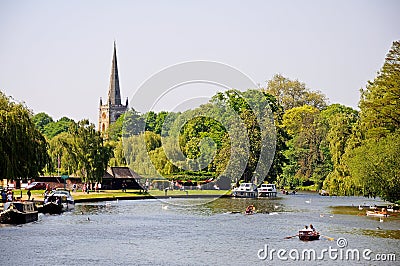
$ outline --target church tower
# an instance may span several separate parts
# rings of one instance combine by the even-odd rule
[[[121,104],[121,96],[119,82],[118,68],[117,64],[116,45],[114,41],[114,47],[111,72],[110,81],[108,92],[108,98],[107,102],[103,104],[102,98],[100,98],[99,119],[99,126],[98,128],[101,133],[105,134],[110,125],[115,122],[118,118],[120,116],[128,109],[128,97],[126,100],[126,104],[124,105]]]

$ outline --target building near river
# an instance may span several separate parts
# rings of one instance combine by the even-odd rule
[[[120,189],[124,188],[129,189],[142,189],[141,182],[142,184],[142,177],[128,167],[109,167],[103,177],[102,182],[102,189]]]
[[[108,97],[107,102],[103,103],[102,97],[100,99],[99,112],[99,120],[98,129],[101,133],[105,134],[110,125],[114,123],[118,118],[128,110],[128,98],[126,98],[126,102],[124,106],[121,102],[121,94],[119,82],[119,76],[118,71],[116,49],[116,45],[114,41],[114,49],[112,61],[112,65],[108,93]]]

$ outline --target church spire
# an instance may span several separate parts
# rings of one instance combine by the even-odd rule
[[[109,104],[114,105],[121,105],[121,98],[119,82],[118,70],[117,61],[116,48],[116,44],[114,40],[114,50],[112,62],[112,66],[110,79],[110,83],[108,93],[108,100]]]

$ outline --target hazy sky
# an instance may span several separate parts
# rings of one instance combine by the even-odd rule
[[[23,101],[36,113],[44,111],[56,119],[65,116],[78,120],[86,118],[97,125],[99,98],[106,99],[111,68],[113,41],[116,40],[122,98],[132,97],[137,89],[145,80],[165,67],[182,62],[194,60],[210,60],[227,64],[240,70],[262,86],[278,72],[289,78],[302,80],[311,90],[320,90],[330,99],[330,103],[340,103],[357,108],[359,89],[375,76],[394,40],[400,39],[400,1],[208,1],[6,1],[0,0],[0,90],[19,101]],[[184,100],[175,96],[160,101],[159,109],[168,109]],[[196,89],[186,87],[186,93],[177,93],[189,98],[192,93],[213,94],[213,90],[201,86]],[[131,107],[135,107],[135,102],[130,102]]]

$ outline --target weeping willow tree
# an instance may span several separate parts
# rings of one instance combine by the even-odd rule
[[[49,157],[47,151],[47,142],[43,136],[32,121],[32,114],[23,104],[14,102],[8,97],[4,93],[0,92],[0,178],[5,179],[12,180],[37,177],[38,175],[43,173],[43,169],[49,161]]]
[[[73,174],[82,178],[82,181],[88,181],[92,182],[101,181],[110,159],[112,155],[112,146],[105,144],[100,132],[95,129],[94,125],[87,120],[82,120],[76,123],[72,122],[67,132],[62,133],[50,140],[50,153],[53,159],[53,165],[56,165],[59,157],[60,159],[61,173]]]

